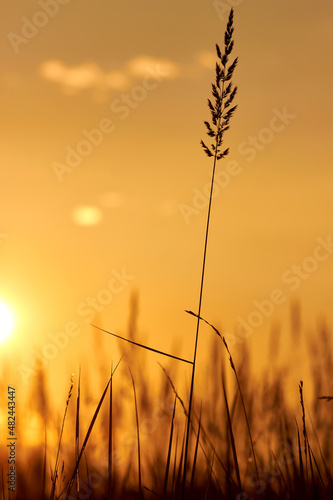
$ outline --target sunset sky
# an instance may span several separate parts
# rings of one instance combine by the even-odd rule
[[[52,342],[51,336],[67,329],[68,345],[48,364],[48,368],[68,363],[91,345],[91,336],[104,334],[91,331],[90,321],[121,335],[127,335],[130,298],[134,290],[139,294],[138,340],[192,358],[195,320],[184,313],[185,309],[197,310],[207,207],[207,189],[213,165],[200,148],[200,139],[206,139],[204,121],[210,118],[207,102],[214,78],[215,43],[222,44],[230,4],[235,6],[234,56],[240,58],[233,80],[238,87],[237,110],[224,140],[231,154],[218,165],[219,186],[213,202],[202,315],[224,332],[232,332],[245,321],[258,321],[250,340],[259,346],[264,346],[272,324],[281,322],[288,336],[290,303],[300,301],[303,325],[311,330],[322,317],[333,327],[332,299],[333,255],[332,88],[333,4],[330,0],[172,1],[39,0],[3,1],[1,8],[1,108],[0,257],[1,267],[0,298],[14,313],[16,326],[12,336],[0,345],[0,350],[30,367],[35,351]],[[267,318],[261,322],[257,310],[266,306]]]

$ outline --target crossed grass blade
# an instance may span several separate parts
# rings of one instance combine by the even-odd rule
[[[233,486],[235,491],[240,491],[237,485],[233,479],[230,475],[227,469],[222,460],[216,452],[215,448],[208,434],[205,430],[204,426],[201,423],[201,432],[203,439],[209,446],[214,453],[214,455],[227,477]],[[164,367],[160,363],[160,365],[166,376],[174,392],[175,396],[180,402],[184,412],[185,416],[188,417],[187,411],[183,402],[177,391],[171,378],[168,374]],[[210,463],[210,460],[206,452],[201,439],[199,441],[199,445],[209,467]],[[222,495],[222,489],[217,476],[212,469],[212,475]],[[191,428],[195,436],[197,434],[195,428],[191,422]],[[193,415],[199,423],[199,419],[193,410]]]
[[[260,482],[257,462],[251,430],[246,409],[242,391],[237,371],[231,354],[224,336],[221,335],[217,328],[210,323],[199,315],[197,315],[191,311],[185,311],[194,316],[197,317],[198,321],[202,320],[203,321],[212,328],[222,341],[229,355],[229,359],[231,367],[235,375],[237,385],[241,400],[243,410],[247,427],[250,443],[253,458],[258,482]]]
[[[151,489],[146,486],[145,485],[143,489],[147,491],[158,498],[160,498],[161,499],[160,495],[152,489]]]
[[[232,423],[226,391],[224,378],[222,372],[222,385],[224,398],[225,402],[227,417],[228,432],[229,432],[230,439],[232,450],[237,480],[239,491],[242,491],[242,487],[239,468],[237,455],[236,448],[233,431],[232,424]]]
[[[174,464],[173,468],[172,485],[172,491],[171,489],[172,496],[172,500],[173,500],[175,496],[176,482],[176,472],[177,458],[179,431],[179,424],[177,427],[177,432],[175,448],[174,455]]]
[[[292,494],[289,488],[288,487],[287,483],[284,476],[283,471],[282,471],[277,459],[276,456],[272,450],[271,452],[273,457],[279,472],[283,482],[285,488],[288,494],[289,498],[292,498]]]
[[[95,325],[92,324],[90,325],[108,334],[127,342],[142,348],[165,356],[174,359],[190,364],[193,364],[193,362],[176,356],[170,354],[166,352],[155,349],[143,344],[138,343],[108,331],[99,327]]]
[[[59,460],[60,451],[63,433],[68,408],[70,399],[71,399],[74,382],[74,375],[72,375],[71,378],[71,382],[69,391],[66,402],[64,414],[62,422],[61,432],[60,433],[57,451],[56,459],[54,469],[52,476],[52,484],[50,500],[54,500],[56,485],[58,476]]]
[[[183,401],[179,395],[177,391],[171,378],[168,374],[165,368],[159,363],[158,363],[168,380],[172,388],[176,398],[178,399],[183,409],[185,416],[187,416],[187,411],[186,409]]]
[[[298,486],[300,479],[300,473],[296,459],[296,452],[294,457],[293,454],[293,459],[290,464],[285,463],[285,476],[289,491],[292,491],[294,485],[296,481]],[[293,441],[290,426],[288,422],[287,418],[284,413],[280,425],[280,433],[281,439],[285,439],[287,445],[289,450],[293,450]]]
[[[213,455],[211,463],[209,465],[209,474],[207,487],[205,496],[205,500],[209,499],[208,498],[209,493],[212,480],[213,467],[214,463],[215,455],[215,447],[213,450]]]
[[[333,483],[331,474],[329,468],[329,467],[324,457],[321,445],[320,444],[319,439],[312,420],[311,415],[309,415],[313,433],[315,437],[319,451],[322,462],[325,469],[326,476],[330,487],[333,487]]]
[[[258,482],[260,482],[257,461],[254,446],[251,430],[248,417],[244,400],[243,394],[239,380],[238,374],[230,352],[228,346],[224,337],[221,338],[229,355],[229,359],[231,367],[234,372],[238,389],[240,396],[243,410],[247,427],[250,443],[253,458]]]
[[[90,424],[83,443],[73,472],[71,477],[66,486],[67,490],[66,493],[65,500],[68,500],[70,495],[79,465],[83,455],[91,433],[98,415],[105,397],[111,381],[111,377],[110,377],[104,390],[96,409]],[[123,355],[118,362],[115,368],[112,373],[113,376],[123,358]]]
[[[164,500],[166,499],[168,482],[170,466],[171,457],[172,445],[174,428],[174,424],[175,412],[176,408],[177,396],[175,395],[173,411],[171,422],[168,450],[166,466],[163,489],[162,498]]]
[[[317,491],[316,482],[314,477],[314,473],[312,459],[311,449],[308,443],[308,452],[310,467],[311,475],[313,490],[313,498],[316,499],[318,498]]]
[[[182,478],[182,474],[184,458],[184,454],[186,435],[186,429],[185,427],[182,443],[181,453],[179,463],[176,481],[175,490],[175,496],[176,500],[179,498],[180,488],[182,483],[181,478]]]
[[[312,449],[310,445],[308,443],[309,454],[311,458],[311,462],[312,464],[312,459],[316,468],[322,489],[326,498],[328,498],[328,497],[325,485],[323,480],[322,475],[320,470],[316,459]],[[313,483],[314,485],[314,491],[316,491],[315,484],[314,475],[312,470]]]

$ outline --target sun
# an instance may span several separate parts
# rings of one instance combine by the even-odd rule
[[[12,314],[10,310],[4,303],[0,302],[0,342],[1,342],[9,336],[13,328],[14,324],[14,319]]]

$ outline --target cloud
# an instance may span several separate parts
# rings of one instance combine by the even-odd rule
[[[144,77],[147,73],[147,68],[159,66],[161,71],[165,75],[164,78],[169,79],[176,78],[179,74],[179,66],[175,63],[168,59],[155,58],[148,56],[140,56],[130,60],[127,64],[127,69],[129,73],[135,76],[140,77]]]
[[[70,67],[66,66],[63,62],[56,60],[48,60],[41,65],[39,72],[42,77],[46,79],[60,84],[65,87],[77,89],[93,88],[100,84],[104,76],[102,70],[94,63],[89,62]]]
[[[215,64],[217,60],[216,53],[211,51],[200,51],[196,56],[196,61],[199,65],[200,66],[204,68],[209,69],[215,68]]]
[[[155,58],[148,56],[139,56],[130,60],[120,69],[110,70],[106,71],[97,64],[93,62],[85,62],[79,65],[69,66],[61,61],[52,59],[43,62],[39,68],[39,75],[44,79],[59,85],[64,93],[73,94],[81,90],[90,89],[94,91],[107,90],[113,90],[122,91],[127,89],[148,74],[149,68],[154,68],[158,67],[166,79],[172,79],[177,77],[179,73],[179,68],[177,64],[168,59],[159,58]]]
[[[130,80],[128,76],[124,73],[120,71],[111,71],[105,74],[105,81],[108,88],[118,90],[122,90],[127,88],[130,84]]]
[[[167,58],[158,58],[145,55],[141,55],[133,58],[127,61],[119,68],[110,69],[106,70],[102,68],[95,62],[86,62],[76,65],[70,66],[59,60],[51,59],[43,62],[39,67],[39,76],[44,79],[60,86],[62,92],[68,95],[73,95],[83,90],[91,89],[93,101],[99,102],[105,102],[108,100],[110,91],[116,91],[120,92],[128,90],[133,86],[138,84],[151,70],[160,72],[164,79],[176,79],[195,80],[200,79],[203,71],[215,69],[216,55],[214,51],[201,51],[196,54],[192,60],[181,65]]]

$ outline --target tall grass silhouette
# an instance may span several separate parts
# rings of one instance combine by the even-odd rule
[[[216,63],[216,74],[215,83],[212,83],[212,93],[214,100],[214,105],[209,98],[207,103],[211,113],[211,123],[204,121],[208,136],[213,139],[212,145],[208,146],[201,140],[201,144],[208,157],[214,157],[213,166],[205,235],[200,287],[198,310],[192,371],[189,402],[187,429],[186,434],[182,498],[185,498],[187,463],[192,406],[197,352],[202,301],[203,293],[208,240],[214,184],[216,165],[218,161],[227,156],[229,152],[229,148],[222,150],[224,134],[229,128],[229,122],[237,106],[230,107],[234,99],[237,92],[237,87],[232,84],[232,77],[238,61],[237,57],[230,65],[229,62],[229,57],[233,49],[234,44],[233,37],[233,22],[234,12],[231,8],[224,38],[224,53],[216,43],[216,50],[219,62]]]
[[[71,380],[69,392],[64,394],[65,410],[54,408],[52,387],[47,382],[47,373],[41,368],[30,389],[29,407],[23,411],[17,407],[21,447],[17,462],[17,492],[13,495],[7,489],[7,451],[0,447],[1,470],[0,493],[2,500],[18,499],[81,500],[88,499],[107,500],[151,499],[178,500],[187,498],[193,500],[289,500],[332,499],[333,495],[332,467],[333,461],[333,366],[332,333],[323,323],[307,338],[302,329],[299,304],[291,305],[291,333],[284,360],[278,361],[277,329],[271,329],[271,347],[264,374],[258,377],[251,368],[247,343],[240,344],[234,349],[228,346],[222,331],[211,323],[201,313],[216,162],[227,156],[229,149],[224,149],[224,136],[236,107],[232,105],[238,89],[231,82],[238,60],[229,61],[233,48],[233,9],[231,9],[224,37],[224,52],[216,45],[217,61],[211,99],[207,99],[212,122],[204,121],[211,144],[200,141],[204,152],[213,161],[197,313],[186,309],[196,322],[193,359],[160,350],[137,340],[141,337],[136,324],[137,302],[132,300],[130,306],[130,322],[127,334],[119,334],[94,326],[91,333],[112,339],[120,352],[117,364],[112,361],[114,353],[103,349]],[[211,350],[204,365],[198,367],[199,326],[214,330],[210,336]],[[308,347],[310,376],[300,382],[294,352]],[[35,417],[43,442],[29,444],[29,435],[24,432],[25,423]],[[179,368],[191,366],[191,381],[188,399],[184,396],[183,375],[179,376]],[[161,370],[148,385],[149,373],[145,356],[154,356]],[[95,366],[101,380],[90,378],[89,368]],[[195,374],[199,371],[204,386],[195,385]],[[288,384],[292,387],[292,394],[288,396],[285,391]],[[3,377],[10,375],[4,363]],[[0,414],[2,423],[6,426],[6,415]],[[94,388],[87,389],[87,379]],[[97,369],[106,366],[106,372]]]

